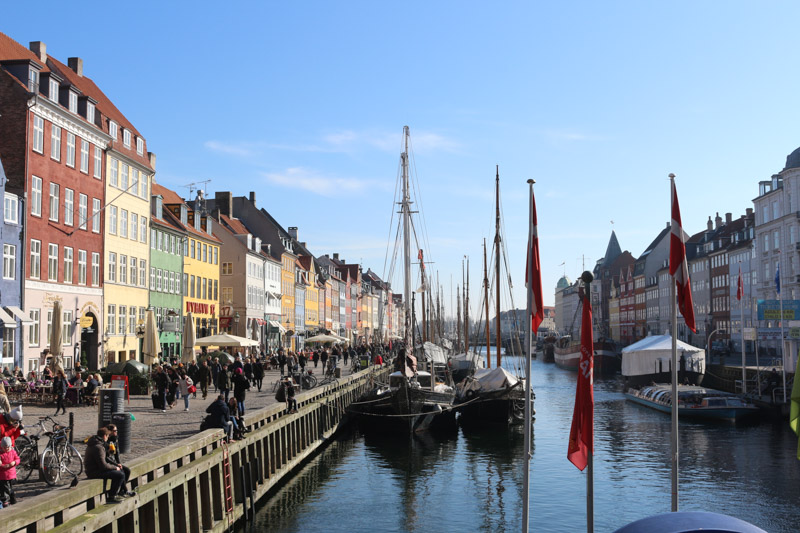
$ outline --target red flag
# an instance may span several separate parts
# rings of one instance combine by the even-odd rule
[[[741,271],[741,267],[739,267],[739,272],[737,286],[737,292],[736,296],[737,300],[741,300],[743,296],[744,289],[743,288],[743,279]]]
[[[587,465],[589,452],[593,453],[593,353],[592,312],[587,291],[583,299],[583,305],[581,327],[581,357],[578,370],[576,397],[575,402],[567,456],[569,461],[582,471]]]
[[[690,280],[688,273],[688,263],[686,257],[685,242],[687,237],[683,230],[678,199],[674,181],[672,180],[672,209],[669,274],[675,278],[678,300],[678,306],[686,324],[692,331],[696,332]]]
[[[537,223],[536,207],[532,184],[530,190],[529,231],[526,266],[526,274],[525,278],[528,291],[529,308],[531,315],[531,330],[535,336],[544,317],[542,298],[542,288]]]

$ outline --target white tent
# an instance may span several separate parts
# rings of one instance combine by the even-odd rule
[[[671,366],[672,352],[672,337],[668,334],[663,335],[649,336],[622,349],[622,365],[621,372],[623,376],[638,376],[670,371]],[[686,370],[701,373],[705,373],[705,350],[690,345],[678,339],[677,344],[678,360],[683,356]]]
[[[419,355],[417,359],[425,361],[431,361],[437,364],[447,364],[447,355],[445,349],[442,347],[430,342],[426,342],[421,346],[417,344],[416,350]]]

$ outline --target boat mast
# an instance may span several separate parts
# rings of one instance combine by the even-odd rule
[[[501,334],[500,311],[500,223],[499,196],[499,164],[496,167],[496,227],[495,244],[496,256],[495,260],[496,282],[496,331],[497,367],[501,367]]]
[[[489,293],[489,284],[487,268],[486,238],[484,238],[483,250],[484,268],[484,286],[485,298],[486,320],[486,342],[487,352],[486,356],[487,368],[491,368],[491,342],[490,338],[489,313],[489,301],[488,297]]]
[[[408,150],[409,127],[404,125],[404,151],[401,156],[402,172],[403,184],[401,208],[403,223],[403,245],[404,267],[404,316],[405,324],[404,339],[406,347],[406,355],[413,354],[411,312],[411,264],[410,241],[410,210],[409,181],[408,175],[409,171]],[[408,371],[405,358],[402,364],[403,371],[408,375]]]
[[[465,353],[469,353],[469,316],[468,312],[469,306],[469,259],[467,256],[466,263],[466,283],[464,293],[464,325]]]

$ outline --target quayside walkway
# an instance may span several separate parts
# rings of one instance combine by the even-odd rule
[[[284,404],[275,401],[271,386],[278,377],[278,372],[268,372],[261,392],[248,393],[245,420],[252,430],[244,439],[225,445],[222,430],[197,431],[211,398],[192,400],[189,412],[184,412],[182,399],[167,414],[153,409],[149,398],[131,398],[131,410],[136,418],[133,428],[132,453],[121,457],[131,471],[131,483],[138,494],[118,504],[106,504],[103,494],[103,481],[82,479],[76,487],[52,489],[35,495],[37,483],[18,483],[21,502],[0,512],[3,532],[76,531],[135,532],[179,532],[224,531],[254,507],[255,502],[280,480],[328,441],[344,418],[347,406],[377,381],[386,381],[390,369],[372,367],[355,374],[342,376],[336,382],[298,393],[298,413],[285,414]],[[82,439],[96,430],[97,414],[95,408],[75,408],[76,447],[83,452]],[[29,408],[24,414],[30,426],[39,409]]]

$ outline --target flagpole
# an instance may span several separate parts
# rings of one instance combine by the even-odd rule
[[[746,395],[747,391],[746,386],[746,369],[745,350],[744,327],[744,317],[743,310],[744,306],[743,297],[743,283],[741,269],[741,260],[739,260],[739,278],[737,281],[737,298],[739,301],[740,309],[741,331],[741,347],[742,369],[742,394]]]
[[[587,499],[586,503],[587,513],[587,533],[593,533],[593,447],[593,443],[587,454]],[[590,284],[593,280],[593,276],[590,272],[586,271],[581,275],[584,282],[584,298],[590,298]],[[583,334],[581,336],[583,343]],[[588,327],[592,327],[591,323]],[[593,416],[592,418],[592,426],[593,424]],[[582,328],[585,326],[582,323]],[[593,374],[592,379],[593,382]]]
[[[526,279],[527,283],[527,316],[528,325],[526,329],[525,397],[524,410],[524,482],[522,524],[521,531],[525,533],[529,532],[529,506],[530,484],[531,442],[531,352],[532,330],[533,299],[534,281],[533,271],[535,267],[531,258],[531,247],[535,243],[529,242]],[[529,198],[533,198],[533,179],[529,179]],[[530,212],[531,226],[535,215]],[[534,236],[529,235],[529,240],[533,240]],[[528,208],[533,210],[532,203]]]
[[[779,252],[779,263],[776,275],[777,282],[776,286],[778,294],[780,306],[781,342],[782,365],[783,395],[783,403],[786,404],[786,365],[785,350],[784,327],[783,310],[780,271],[780,265],[782,257],[780,249]]]
[[[678,434],[678,416],[677,373],[677,304],[676,283],[674,279],[670,285],[671,302],[672,310],[672,327],[671,335],[672,339],[671,376],[672,385],[671,390],[672,397],[671,414],[671,486],[672,490],[671,501],[671,508],[672,512],[678,512],[678,467],[679,463]],[[674,188],[674,182],[675,174],[669,174],[670,182],[670,192],[671,204],[674,200],[673,194]]]

